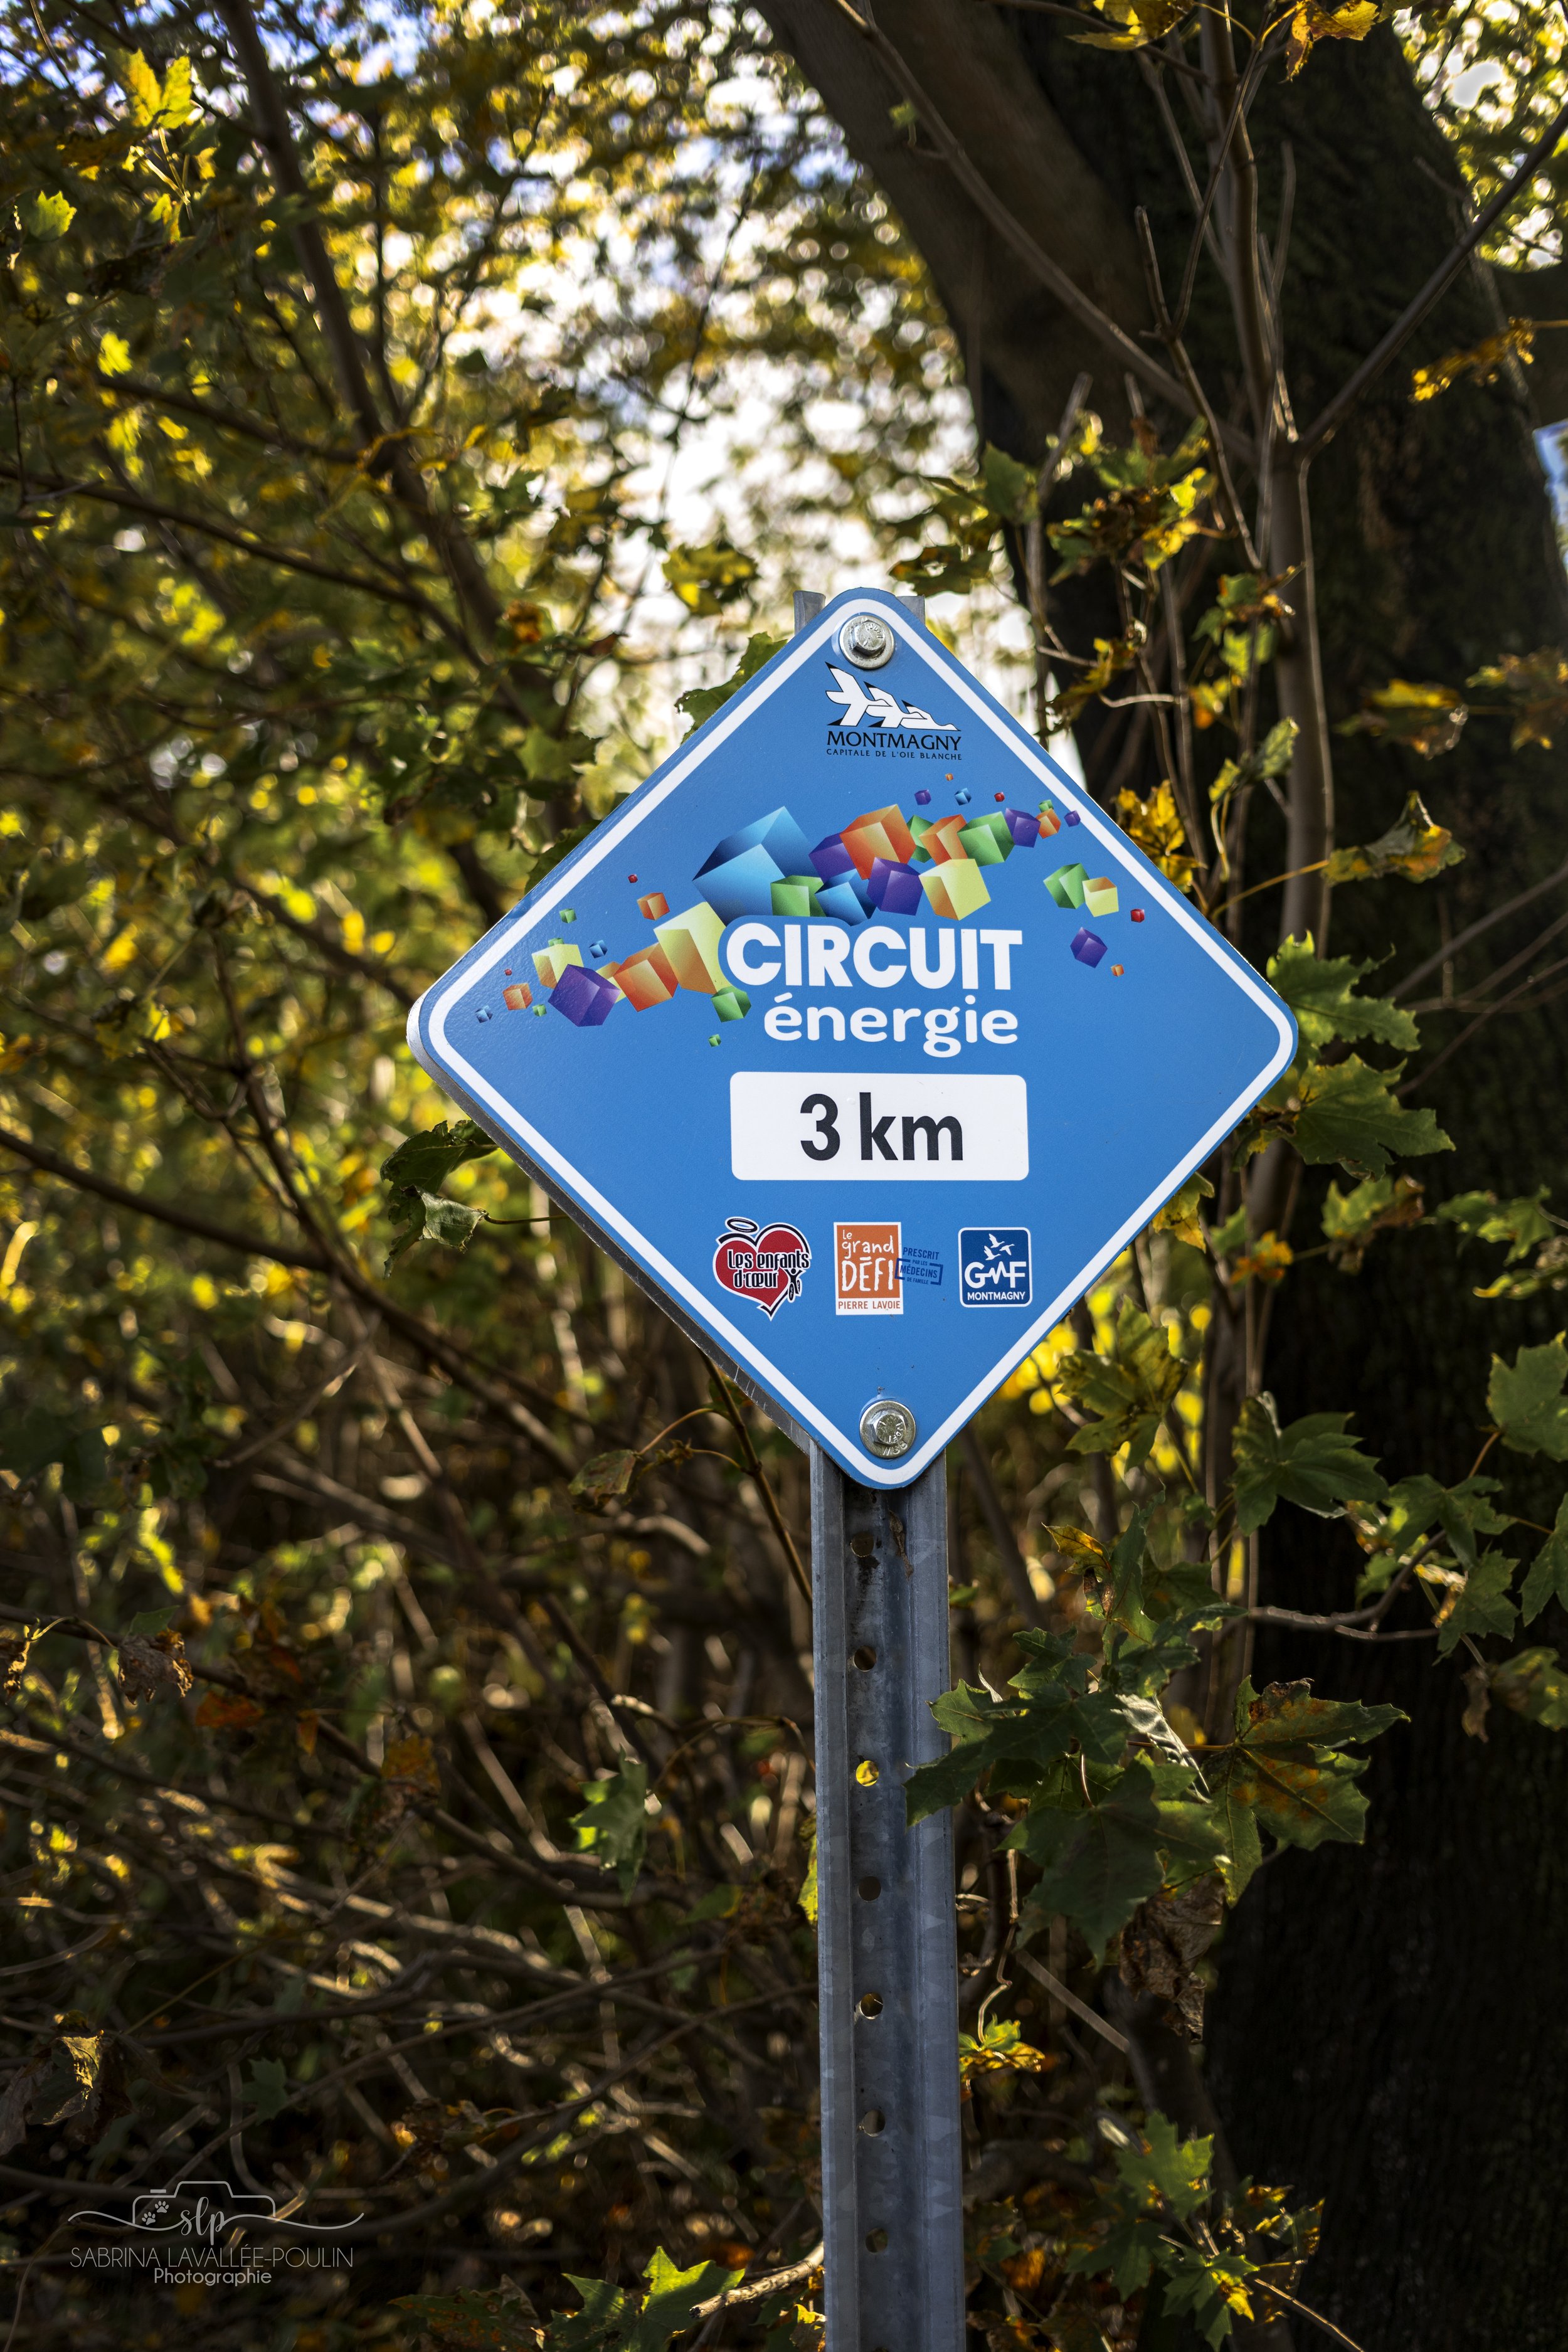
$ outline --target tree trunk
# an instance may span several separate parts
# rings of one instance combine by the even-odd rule
[[[1494,1713],[1488,1745],[1462,1734],[1459,1666],[1433,1667],[1429,1642],[1373,1644],[1270,1633],[1258,1645],[1256,1679],[1312,1675],[1325,1692],[1398,1702],[1413,1719],[1378,1746],[1367,1849],[1286,1855],[1264,1870],[1225,1936],[1209,2043],[1215,2095],[1241,2169],[1327,2201],[1324,2244],[1302,2291],[1369,2352],[1568,2346],[1551,2159],[1567,2033],[1552,1964],[1568,1930],[1568,1870],[1551,1859],[1568,1828],[1568,1744]],[[1390,676],[1461,685],[1484,661],[1568,639],[1568,602],[1522,383],[1505,380],[1413,407],[1408,368],[1494,332],[1505,313],[1560,316],[1557,268],[1531,278],[1473,267],[1314,466],[1310,487],[1329,714],[1338,721]],[[1152,323],[1131,225],[1135,205],[1148,207],[1168,289],[1181,278],[1193,213],[1139,62],[1069,44],[1045,16],[949,0],[900,0],[878,17],[1001,205],[1135,337]],[[1295,84],[1271,77],[1253,117],[1266,226],[1280,218],[1283,141],[1292,149],[1298,186],[1283,299],[1291,402],[1303,428],[1396,317],[1464,225],[1464,186],[1390,32],[1357,45],[1323,41]],[[1380,1244],[1356,1279],[1315,1262],[1293,1275],[1276,1304],[1268,1370],[1282,1416],[1344,1407],[1388,1474],[1463,1478],[1477,1454],[1489,1355],[1550,1334],[1563,1315],[1552,1297],[1509,1307],[1471,1297],[1484,1272],[1439,1227]],[[871,48],[826,0],[764,0],[768,16],[899,210],[931,269],[964,351],[983,437],[1037,458],[1080,368],[1094,373],[1092,402],[1114,432],[1127,413],[1121,369],[1060,299],[1044,291],[923,134],[892,120],[900,95]],[[1467,849],[1466,863],[1421,889],[1396,881],[1341,891],[1332,907],[1335,951],[1392,957],[1384,984],[1563,860],[1563,751],[1510,752],[1503,721],[1479,717],[1439,765],[1360,738],[1336,740],[1337,838],[1372,839],[1418,788]],[[1420,1090],[1458,1148],[1422,1165],[1434,1200],[1479,1184],[1508,1194],[1557,1179],[1568,1150],[1568,1036],[1556,1007],[1493,1023]],[[1358,1559],[1346,1529],[1283,1507],[1264,1535],[1264,1599],[1312,1609],[1344,1605]],[[1221,417],[1247,415],[1225,298],[1205,262],[1188,340]],[[1457,970],[1460,987],[1526,945],[1562,908],[1550,898],[1491,930]],[[1515,1507],[1550,1523],[1562,1485],[1510,1460]],[[1568,363],[1543,343],[1544,423],[1568,407]],[[1266,894],[1250,902],[1244,946],[1261,963],[1279,910]],[[1296,1213],[1298,1245],[1314,1241],[1326,1179],[1310,1171]],[[1258,877],[1285,865],[1283,826],[1254,848]],[[1067,627],[1097,617],[1093,591],[1076,591]],[[1554,1611],[1531,1637],[1568,1647]],[[1461,1024],[1439,1015],[1426,1034],[1439,1048]]]

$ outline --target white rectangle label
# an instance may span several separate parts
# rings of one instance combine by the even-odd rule
[[[1014,1182],[1028,1176],[1027,1085],[1021,1076],[773,1072],[736,1072],[731,1078],[731,1170],[739,1181],[913,1181]]]

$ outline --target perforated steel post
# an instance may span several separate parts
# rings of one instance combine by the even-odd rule
[[[903,1786],[913,1769],[946,1749],[929,1705],[950,1684],[945,1466],[939,1461],[910,1486],[887,1491],[860,1486],[813,1444],[811,1458],[822,2157],[827,2352],[960,2352],[965,2339],[952,1818],[944,1812],[908,1830]],[[895,1459],[914,1439],[913,1417],[893,1401],[869,1404],[861,1433],[873,1450]],[[890,633],[874,619],[846,657],[873,669],[891,652]],[[797,633],[821,610],[821,595],[797,591],[793,617]]]
[[[816,1446],[811,1454],[823,2188],[827,2352],[960,2352],[964,2330],[956,1967],[951,1816],[944,1812],[907,1829],[904,1785],[912,1768],[946,1749],[929,1702],[949,1685],[945,1468],[940,1460],[909,1488],[874,1491],[851,1481]]]

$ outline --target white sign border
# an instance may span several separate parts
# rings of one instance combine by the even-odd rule
[[[753,687],[749,686],[670,764],[592,835],[581,852],[548,878],[539,894],[505,919],[473,959],[465,959],[416,1001],[407,1017],[407,1039],[414,1055],[438,1087],[454,1080],[491,1113],[504,1136],[557,1177],[627,1252],[741,1362],[746,1364],[855,1479],[868,1486],[894,1489],[912,1483],[1205,1159],[1295,1057],[1296,1025],[1257,976],[1151,866],[1143,886],[1274,1024],[1280,1042],[1272,1058],[1016,1340],[1001,1360],[910,1456],[893,1464],[873,1456],[821,1412],[724,1314],[478,1072],[447,1033],[452,1003],[516,950],[518,941],[552,915],[589,873],[625,844],[646,820],[787,680],[835,639],[846,601],[869,602],[967,707],[1052,793],[1068,797],[1089,833],[1123,865],[1127,840],[1014,722],[988,706],[935,638],[885,591],[850,589],[833,600]]]

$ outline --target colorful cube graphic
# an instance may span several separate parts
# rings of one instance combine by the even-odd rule
[[[898,807],[890,805],[860,814],[843,829],[840,838],[858,873],[868,881],[873,863],[879,856],[890,863],[908,864],[913,859],[914,841],[908,824]]]
[[[917,804],[923,807],[930,804],[931,798],[930,791],[925,789],[921,789],[915,792],[914,798]]]
[[[744,1018],[751,1009],[751,998],[744,991],[731,987],[717,992],[713,999],[713,1010],[721,1022],[731,1022]]]
[[[1145,919],[1145,910],[1141,907],[1135,907],[1131,911],[1131,920],[1135,923],[1142,923]]]
[[[805,837],[787,809],[780,807],[725,838],[714,849],[697,875],[696,883],[708,905],[727,923],[743,915],[764,916],[771,912],[771,886],[787,877],[812,870],[812,856]]]
[[[647,921],[658,922],[668,914],[668,898],[661,893],[652,893],[637,900],[638,913]]]
[[[768,911],[777,917],[809,920],[818,913],[817,895],[822,887],[820,879],[816,874],[809,877],[794,875],[772,883]]]
[[[958,857],[926,869],[919,877],[927,901],[935,914],[950,919],[961,919],[989,904],[989,892],[982,866],[967,857]]]
[[[810,863],[823,882],[832,883],[856,874],[856,864],[839,834],[833,834],[824,838],[810,853]]]
[[[1058,906],[1067,908],[1081,908],[1084,904],[1084,886],[1088,878],[1086,869],[1079,864],[1075,863],[1059,867],[1045,877],[1045,887]]]
[[[1091,968],[1099,963],[1107,952],[1107,943],[1086,928],[1080,928],[1070,942],[1071,952],[1079,961]]]
[[[1084,885],[1084,903],[1089,912],[1097,919],[1118,913],[1119,909],[1119,898],[1117,886],[1110,877],[1087,878]]]
[[[590,957],[595,960],[603,959],[607,952],[605,941],[601,940],[591,941],[588,950]]]
[[[1052,802],[1047,800],[1041,803],[1038,821],[1041,834],[1048,837],[1054,835],[1061,830],[1060,819]]]
[[[1125,975],[1125,967],[1119,963],[1113,963],[1111,967],[1112,975],[1119,977]]]
[[[922,904],[921,877],[912,866],[896,863],[879,857],[874,861],[868,884],[872,904],[887,915],[908,915],[919,911]]]
[[[921,835],[919,847],[925,856],[938,863],[952,859],[964,859],[968,855],[962,838],[966,824],[962,815],[952,814],[925,825]]]
[[[960,788],[955,793],[955,802],[963,806],[970,803],[972,796],[967,789]]]
[[[1042,830],[1041,820],[1026,812],[1010,807],[1005,807],[1003,814],[1016,847],[1031,848],[1037,844]]]
[[[532,1003],[532,991],[526,983],[513,983],[503,990],[503,1002],[509,1010],[526,1010]]]
[[[621,992],[615,982],[607,981],[601,972],[579,964],[567,967],[550,994],[550,1005],[578,1027],[597,1026],[605,1020]]]
[[[1069,809],[1066,814],[1065,822],[1068,826],[1076,826],[1081,824],[1081,817],[1078,812]]]
[[[582,951],[575,946],[567,946],[557,939],[549,942],[545,949],[534,954],[532,960],[537,978],[547,992],[552,990],[567,967],[583,963]]]
[[[726,920],[710,903],[701,901],[658,927],[656,935],[682,988],[711,995],[730,984],[719,962],[719,944]],[[764,909],[771,911],[771,896]]]
[[[1010,856],[1015,845],[1013,836],[1001,812],[992,812],[963,826],[958,837],[965,855],[981,864],[998,865]]]
[[[837,919],[852,928],[869,919],[868,886],[855,876],[848,879],[822,887],[816,895],[816,912],[820,917]]]
[[[643,1010],[669,1002],[676,994],[679,985],[675,970],[662,946],[653,943],[616,966],[614,976],[616,984],[636,1010]]]

